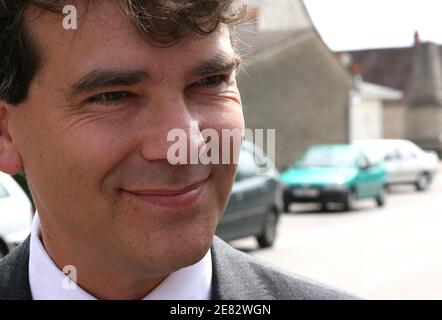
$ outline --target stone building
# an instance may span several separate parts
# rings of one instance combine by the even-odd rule
[[[387,103],[384,108],[384,138],[404,138],[412,140],[425,149],[434,150],[442,155],[442,47],[430,42],[420,42],[416,33],[414,46],[403,48],[374,49],[349,52],[363,79],[367,81],[396,89],[403,92],[403,99]]]
[[[255,129],[276,129],[276,164],[279,169],[283,169],[290,165],[309,145],[321,143],[344,143],[349,141],[349,111],[353,81],[352,77],[329,50],[318,34],[301,0],[261,0],[256,10],[256,22],[239,30],[238,48],[245,58],[244,70],[237,76],[242,97],[247,128]]]

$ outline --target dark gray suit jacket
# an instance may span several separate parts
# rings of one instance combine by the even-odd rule
[[[271,300],[276,299],[281,300],[304,299],[356,299],[348,294],[298,276],[285,271],[279,270],[251,256],[236,250],[215,236],[212,246],[213,280],[213,287],[212,299],[217,300]],[[10,299],[19,300],[28,300],[32,299],[28,275],[29,247],[30,242],[29,237],[25,242],[0,261],[0,300]]]

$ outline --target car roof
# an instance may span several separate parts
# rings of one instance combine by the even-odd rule
[[[337,150],[341,149],[345,151],[350,150],[355,150],[359,149],[355,146],[350,144],[317,144],[309,147],[308,150],[313,149],[325,149],[323,150],[330,149],[337,149]]]
[[[422,150],[421,148],[411,141],[403,139],[360,139],[362,140],[358,140],[354,141],[355,145],[357,145],[363,147],[375,147],[379,150],[387,151],[393,148],[394,147],[405,147],[411,150],[413,150],[421,152]]]
[[[406,145],[416,145],[411,141],[403,139],[361,139],[359,140],[355,140],[354,143],[358,145],[359,144],[370,144],[389,145],[401,145],[399,144]]]

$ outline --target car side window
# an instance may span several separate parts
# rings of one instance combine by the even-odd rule
[[[362,156],[366,158],[368,162],[369,166],[374,166],[379,165],[379,163],[383,160],[379,159],[379,155],[376,154],[372,151],[363,149],[361,152]]]
[[[408,160],[413,160],[417,159],[417,155],[411,150],[405,147],[401,147],[403,148],[400,148],[400,152],[402,156],[403,159]]]
[[[374,165],[373,164],[373,163],[369,157],[364,153],[360,153],[357,158],[357,164],[359,168],[368,168]]]
[[[9,197],[9,194],[4,186],[0,183],[0,199],[3,198]]]
[[[396,148],[394,148],[387,153],[385,157],[385,161],[389,162],[390,161],[398,161],[402,159],[402,156],[400,151]]]
[[[238,181],[242,179],[251,177],[255,175],[257,171],[257,167],[255,161],[253,153],[246,149],[242,149],[240,155],[238,165],[238,169],[236,177],[236,181]]]
[[[393,152],[389,152],[385,155],[384,160],[384,161],[389,162],[393,160],[394,160],[395,157]]]

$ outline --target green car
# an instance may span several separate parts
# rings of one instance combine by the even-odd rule
[[[315,145],[308,148],[300,158],[280,176],[284,185],[284,206],[285,212],[289,212],[289,207],[292,202],[303,203],[319,203],[325,211],[328,203],[340,203],[344,211],[352,210],[352,205],[356,200],[370,198],[375,199],[378,206],[385,206],[385,194],[386,172],[383,162],[374,162],[371,157],[356,146],[348,144],[335,144],[331,145]]]

